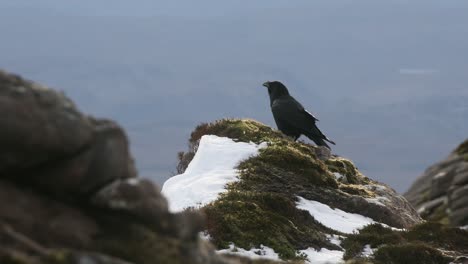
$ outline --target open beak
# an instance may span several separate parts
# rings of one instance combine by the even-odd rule
[[[269,88],[270,81],[269,83],[268,81],[264,83],[263,82],[262,86]]]

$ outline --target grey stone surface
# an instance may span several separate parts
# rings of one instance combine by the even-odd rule
[[[443,222],[458,226],[468,225],[468,162],[464,154],[460,151],[467,142],[460,145],[457,150],[452,153],[445,159],[428,168],[413,184],[405,194],[405,196],[421,215],[425,219]]]

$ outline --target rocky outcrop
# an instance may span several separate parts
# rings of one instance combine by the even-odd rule
[[[452,153],[444,160],[428,168],[413,184],[410,189],[406,192],[405,196],[408,200],[415,207],[422,217],[426,219],[456,226],[464,226],[468,225],[468,140],[463,143]]]
[[[293,260],[308,260],[307,254],[327,256],[340,254],[351,263],[447,263],[468,254],[465,247],[468,242],[468,232],[460,229],[441,226],[423,222],[419,215],[405,198],[386,185],[363,176],[350,160],[328,153],[323,149],[301,142],[294,142],[267,126],[253,120],[226,119],[207,124],[202,124],[195,129],[189,140],[189,151],[179,154],[178,172],[183,172],[194,158],[199,165],[203,156],[197,156],[200,141],[207,145],[213,136],[204,137],[204,134],[230,138],[238,142],[252,142],[259,145],[266,141],[266,147],[259,149],[258,154],[240,162],[238,166],[238,180],[227,183],[224,191],[213,202],[200,205],[207,216],[207,229],[210,239],[218,249],[235,248],[245,249],[271,247],[282,259]],[[354,229],[355,234],[335,224],[342,219],[350,219],[343,222],[348,225],[357,214],[359,219],[373,223],[361,230]],[[188,180],[177,176],[183,184],[192,185]],[[402,230],[391,229],[387,226],[402,228]],[[207,151],[208,146],[203,144],[203,150]],[[176,181],[170,181],[173,187]],[[315,263],[313,257],[309,263]]]
[[[128,141],[124,131],[113,121],[93,118],[81,113],[67,97],[44,86],[25,80],[18,76],[0,71],[0,179],[0,263],[11,264],[84,264],[207,263],[239,263],[239,260],[225,259],[215,253],[212,246],[197,236],[204,225],[204,218],[198,212],[169,213],[166,200],[161,194],[159,188],[147,180],[138,178],[129,150]]]

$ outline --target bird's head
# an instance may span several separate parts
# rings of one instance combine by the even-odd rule
[[[284,95],[289,95],[289,94],[288,90],[285,85],[278,81],[268,81],[264,83],[263,82],[263,86],[267,87],[269,95],[271,100],[273,100],[280,97]]]

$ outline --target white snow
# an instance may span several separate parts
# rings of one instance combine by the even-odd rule
[[[387,192],[388,189],[389,188],[383,185],[377,184],[373,184],[371,185],[364,185],[363,187],[371,191],[386,192]]]
[[[210,241],[212,239],[210,235],[207,231],[201,231],[203,232],[199,232],[199,235],[200,239],[207,241]]]
[[[440,172],[433,177],[433,180],[445,177],[447,174],[447,172],[443,171],[441,172]]]
[[[201,138],[197,152],[184,173],[170,178],[163,184],[162,193],[167,197],[169,204],[169,208],[171,212],[178,212],[190,207],[199,207],[216,200],[219,194],[225,191],[225,185],[238,180],[238,172],[235,168],[241,161],[258,154],[260,148],[266,147],[266,142],[259,145],[252,143],[236,142],[229,138],[210,135],[206,135]]]
[[[312,248],[309,248],[305,250],[300,250],[300,252],[306,255],[307,255],[307,263],[314,264],[333,264],[344,263],[343,258],[344,251],[333,250],[329,250],[325,248],[323,248],[318,251]]]
[[[387,203],[391,201],[387,198],[382,196],[378,196],[374,198],[365,198],[368,202],[373,203],[378,205],[383,206],[385,207],[386,205],[385,206],[386,201]]]
[[[344,177],[343,175],[338,172],[334,172],[333,174],[337,180],[338,180]]]
[[[360,254],[364,257],[369,257],[374,254],[374,250],[371,248],[369,244],[365,245],[365,246],[362,253]]]
[[[374,223],[376,222],[368,217],[357,214],[352,213],[348,213],[339,209],[333,209],[327,205],[319,202],[315,201],[308,200],[298,196],[299,200],[296,206],[300,209],[307,210],[314,218],[325,226],[344,233],[352,233],[358,229],[362,228],[367,225]]]
[[[133,185],[131,186],[135,186],[139,184],[140,183],[140,179],[138,178],[131,178],[126,180],[128,184]]]
[[[326,236],[329,242],[336,245],[341,247],[341,243],[343,241],[339,238],[342,238],[342,236],[331,234],[326,234]]]
[[[242,248],[237,247],[233,244],[230,244],[229,248],[227,249],[219,250],[216,252],[223,254],[233,254],[251,258],[252,259],[257,259],[261,258],[273,260],[280,260],[280,259],[278,254],[274,252],[274,250],[266,246],[260,245],[260,248],[253,248],[249,250],[246,250]]]

